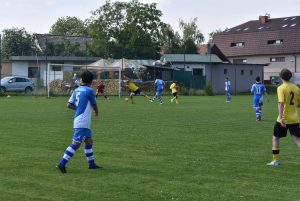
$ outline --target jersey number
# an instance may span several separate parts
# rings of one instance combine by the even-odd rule
[[[79,102],[80,93],[79,91],[76,95],[75,101],[75,105],[78,106]]]
[[[291,97],[290,104],[290,105],[294,105],[293,98],[294,100],[294,92],[290,92]]]

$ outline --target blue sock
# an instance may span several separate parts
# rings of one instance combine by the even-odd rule
[[[95,166],[94,157],[93,151],[92,149],[92,145],[87,145],[86,143],[85,148],[85,150],[84,151],[89,164],[89,167],[91,167]]]
[[[66,150],[64,154],[59,163],[59,165],[64,166],[65,166],[75,153],[77,149],[77,146],[75,144],[71,144]]]
[[[262,111],[261,107],[256,107],[256,119],[261,119]]]

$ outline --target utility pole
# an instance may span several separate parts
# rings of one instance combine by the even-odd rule
[[[2,92],[1,84],[2,74],[2,36],[0,33],[0,95]]]

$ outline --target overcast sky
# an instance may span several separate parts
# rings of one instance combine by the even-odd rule
[[[140,0],[140,2],[147,3],[157,2],[159,8],[163,13],[162,21],[170,24],[175,30],[179,31],[178,24],[180,18],[187,22],[194,17],[198,17],[198,27],[205,36],[207,42],[209,33],[217,29],[223,29],[232,27],[248,21],[258,19],[259,15],[270,14],[272,18],[286,17],[300,15],[300,0]],[[59,17],[71,16],[75,16],[83,20],[91,17],[91,11],[101,7],[105,2],[105,0],[0,0],[0,31],[4,29],[13,27],[24,28],[31,33],[45,33],[49,32],[51,25],[54,24]]]

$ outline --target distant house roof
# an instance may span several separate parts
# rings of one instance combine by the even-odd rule
[[[85,62],[85,61],[89,62],[93,62],[99,60],[99,57],[86,57],[68,56],[48,56],[47,59],[48,62],[67,62],[71,61],[76,62]],[[10,61],[37,61],[35,60],[42,61],[46,61],[46,57],[44,56],[37,56],[39,57],[33,56],[11,56],[10,59]]]
[[[162,56],[161,61],[164,61],[174,63],[212,63],[222,63],[222,60],[220,59],[214,54],[208,55],[210,54],[205,55],[195,54],[166,54]]]
[[[228,57],[253,55],[288,54],[300,53],[300,16],[296,16],[280,18],[271,19],[267,16],[260,16],[259,20],[250,21],[226,30],[221,33],[215,35],[213,39],[213,43],[217,45],[222,52]]]

